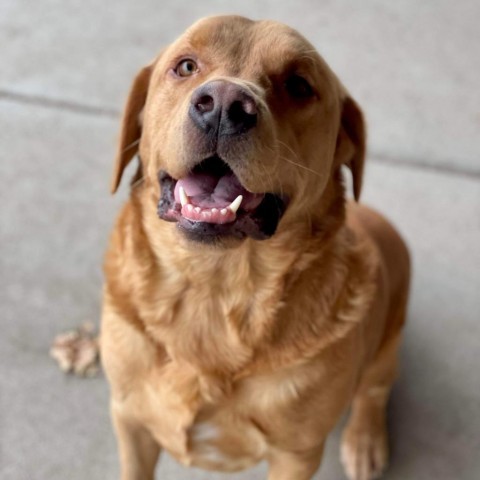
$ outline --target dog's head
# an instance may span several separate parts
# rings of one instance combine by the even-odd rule
[[[315,49],[296,31],[282,24],[269,21],[256,22],[237,16],[204,18],[192,26],[175,42],[163,51],[152,64],[142,69],[135,78],[125,110],[112,187],[112,192],[117,189],[125,167],[138,150],[141,160],[141,172],[147,188],[154,188],[158,202],[158,214],[161,220],[178,222],[178,227],[191,239],[208,242],[224,238],[246,238],[263,239],[272,236],[283,216],[299,220],[310,217],[320,203],[328,184],[339,177],[338,171],[343,164],[352,170],[355,199],[360,195],[365,151],[364,125],[361,112]]]

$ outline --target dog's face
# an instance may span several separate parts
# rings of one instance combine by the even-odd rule
[[[117,188],[123,169],[136,151],[135,145],[138,140],[144,179],[157,192],[159,221],[175,221],[188,238],[205,242],[228,238],[267,238],[274,234],[283,215],[300,219],[309,217],[318,204],[329,181],[342,164],[349,166],[354,174],[355,197],[359,196],[364,153],[364,131],[361,113],[329,68],[310,44],[294,30],[279,23],[267,21],[256,22],[240,17],[231,16],[208,18],[197,22],[137,75],[127,104],[112,190]]]

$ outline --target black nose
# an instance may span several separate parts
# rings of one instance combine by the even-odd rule
[[[203,131],[210,134],[219,136],[226,135],[234,135],[243,133],[249,130],[255,126],[257,122],[257,106],[253,97],[243,88],[233,83],[222,80],[215,80],[201,86],[193,93],[189,110],[189,114],[194,123]]]

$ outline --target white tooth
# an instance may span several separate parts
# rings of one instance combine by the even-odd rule
[[[236,213],[242,203],[243,197],[242,195],[239,195],[229,206],[228,208],[234,213]]]
[[[189,203],[186,205],[187,210],[192,211],[193,209],[193,205]]]
[[[220,212],[222,215],[226,215],[227,213],[227,209],[225,208],[223,209],[221,209]]]
[[[201,212],[201,208],[199,207],[195,207],[195,209],[194,209],[196,213],[200,213]]]
[[[179,188],[179,192],[180,200],[182,207],[188,204],[189,202],[188,196],[187,195],[183,187],[181,185]]]
[[[217,213],[218,211],[218,209],[216,208],[212,208],[211,212],[213,213]]]

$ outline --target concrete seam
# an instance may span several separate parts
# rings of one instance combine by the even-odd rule
[[[17,103],[33,105],[51,109],[64,110],[71,112],[97,116],[102,116],[110,118],[118,118],[120,114],[118,110],[106,107],[91,106],[67,100],[51,98],[33,95],[28,95],[2,90],[0,90],[0,100],[5,100]]]
[[[66,111],[76,113],[117,119],[120,115],[120,111],[112,108],[104,107],[91,106],[67,100],[51,98],[42,96],[25,94],[4,90],[0,90],[0,100],[6,100],[16,103],[27,104],[47,108]],[[408,167],[445,174],[453,175],[473,179],[480,180],[480,171],[443,165],[434,165],[427,163],[420,159],[414,158],[396,157],[376,151],[369,151],[369,158],[374,162],[402,167]]]

